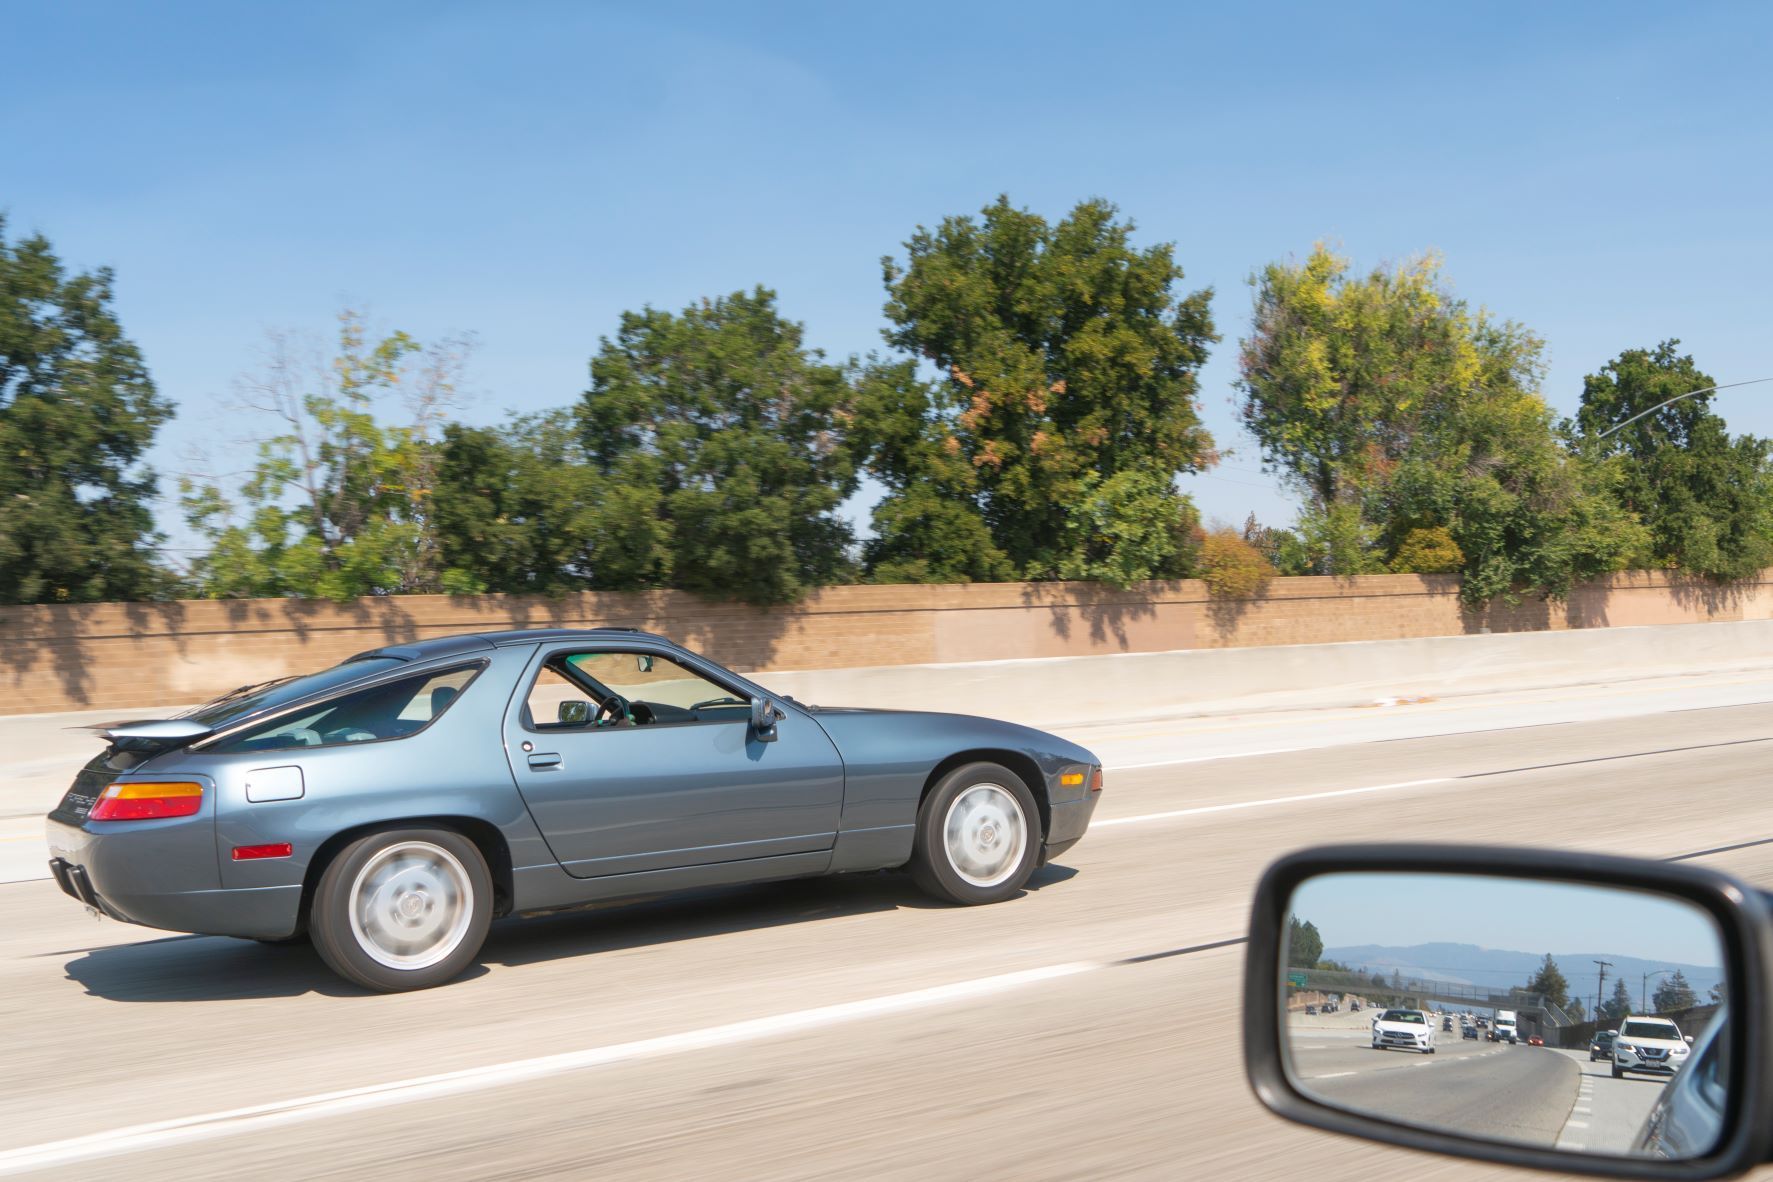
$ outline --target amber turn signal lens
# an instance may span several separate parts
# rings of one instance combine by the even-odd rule
[[[1080,772],[1075,773],[1066,773],[1061,775],[1061,784],[1068,787],[1075,786],[1080,786],[1084,781],[1084,775]]]
[[[203,788],[196,782],[120,782],[107,785],[87,817],[92,821],[116,821],[173,818],[194,815],[200,811]]]

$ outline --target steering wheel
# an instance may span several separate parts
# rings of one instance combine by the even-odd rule
[[[618,694],[612,693],[599,706],[592,720],[593,725],[616,725],[626,721],[631,721],[631,713],[628,702]]]
[[[697,711],[706,707],[721,705],[750,705],[747,701],[729,695],[718,698],[696,703],[691,707],[691,711]]]

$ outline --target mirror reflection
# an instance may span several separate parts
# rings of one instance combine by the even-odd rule
[[[1590,1153],[1678,1158],[1705,1155],[1717,1145],[1725,1108],[1724,969],[1723,943],[1710,916],[1686,901],[1648,893],[1587,885],[1452,874],[1348,873],[1324,875],[1301,883],[1290,903],[1280,991],[1289,1072],[1301,1092],[1323,1103],[1360,1114],[1495,1141]]]

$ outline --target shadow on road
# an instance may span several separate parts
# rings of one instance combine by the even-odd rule
[[[728,933],[877,912],[946,906],[928,898],[902,873],[885,872],[732,887],[495,922],[479,960],[457,980],[468,980],[486,973],[485,963],[517,966],[670,943]],[[271,946],[221,937],[171,937],[88,950],[65,965],[66,975],[92,995],[118,1001],[151,1003],[225,1001],[296,996],[311,993],[340,997],[368,995],[334,975],[308,945]],[[1061,864],[1037,869],[1024,890],[1029,893],[1071,878],[1078,872]]]

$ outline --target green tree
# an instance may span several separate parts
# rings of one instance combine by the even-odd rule
[[[440,546],[444,588],[450,592],[559,593],[602,586],[667,586],[670,576],[669,534],[658,512],[659,491],[654,487],[615,485],[600,478],[585,455],[574,416],[567,410],[517,418],[501,429],[449,424],[444,430],[433,509]]]
[[[1525,986],[1526,992],[1542,994],[1550,1003],[1564,1009],[1569,1004],[1569,989],[1568,982],[1551,955],[1547,952],[1541,965]]]
[[[1683,973],[1679,969],[1660,981],[1651,998],[1652,1013],[1673,1013],[1690,1008],[1698,1004],[1698,997]]]
[[[372,343],[360,315],[349,310],[340,316],[337,350],[330,358],[313,356],[289,335],[272,334],[266,367],[243,385],[245,407],[270,424],[273,433],[257,442],[255,463],[233,493],[219,477],[180,480],[187,521],[209,541],[209,552],[192,567],[192,582],[201,593],[213,597],[297,596],[342,599],[365,595],[441,591],[440,547],[430,501],[437,482],[437,435],[456,393],[469,342],[457,337],[428,347],[399,331]],[[377,419],[389,400],[403,402],[408,422],[391,426]]]
[[[1462,598],[1472,609],[1519,592],[1559,595],[1575,580],[1622,567],[1643,540],[1641,527],[1610,495],[1604,478],[1573,460],[1554,434],[1552,414],[1537,391],[1543,368],[1541,342],[1522,326],[1472,310],[1445,287],[1434,256],[1352,278],[1346,261],[1319,245],[1303,263],[1272,263],[1251,279],[1256,293],[1252,330],[1239,355],[1243,420],[1262,446],[1265,463],[1285,474],[1306,497],[1299,530],[1320,574],[1355,575],[1421,559],[1420,531],[1443,530],[1461,559]]]
[[[124,335],[112,309],[112,271],[69,274],[45,237],[36,234],[9,243],[4,218],[0,218],[0,603],[23,603],[150,599],[166,593],[172,581],[154,559],[159,540],[150,508],[157,481],[139,463],[171,409],[158,395],[137,346]]]
[[[1773,473],[1769,469],[1770,441],[1747,435],[1731,437],[1722,418],[1711,410],[1709,394],[1684,399],[1654,412],[1602,439],[1599,435],[1678,395],[1716,385],[1714,378],[1698,369],[1691,356],[1677,353],[1678,340],[1667,340],[1654,348],[1625,351],[1597,373],[1586,376],[1576,424],[1585,453],[1612,468],[1616,493],[1626,508],[1639,515],[1649,530],[1647,553],[1640,555],[1641,564],[1681,570],[1723,581],[1749,578],[1773,564]]]
[[[843,436],[857,400],[851,373],[803,345],[803,327],[779,315],[773,292],[761,287],[692,305],[679,314],[649,309],[623,314],[616,336],[603,339],[591,365],[592,383],[576,411],[584,453],[616,510],[650,515],[642,545],[616,563],[593,551],[593,583],[614,588],[657,586],[668,576],[672,585],[708,595],[757,603],[788,603],[814,588],[849,579],[851,531],[835,511],[856,486],[855,463]]]
[[[1323,952],[1323,942],[1320,934],[1313,923],[1293,917],[1289,925],[1289,948],[1288,967],[1308,969],[1317,967]]]
[[[1621,1021],[1632,1013],[1632,997],[1623,978],[1617,978],[1612,997],[1599,1007],[1599,1019],[1609,1021]]]
[[[1074,578],[1126,582],[1185,574],[1196,515],[1173,479],[1212,463],[1211,441],[1197,418],[1198,372],[1215,337],[1207,290],[1178,294],[1183,274],[1168,243],[1141,249],[1131,245],[1132,226],[1107,202],[1086,200],[1056,224],[1010,204],[1006,196],[972,216],[946,218],[934,231],[920,226],[906,243],[906,262],[883,259],[890,343],[940,373],[933,381],[919,380],[910,364],[887,369],[866,398],[867,420],[858,433],[859,452],[887,491],[873,521],[878,540],[867,552],[873,578],[935,570],[945,577]]]

